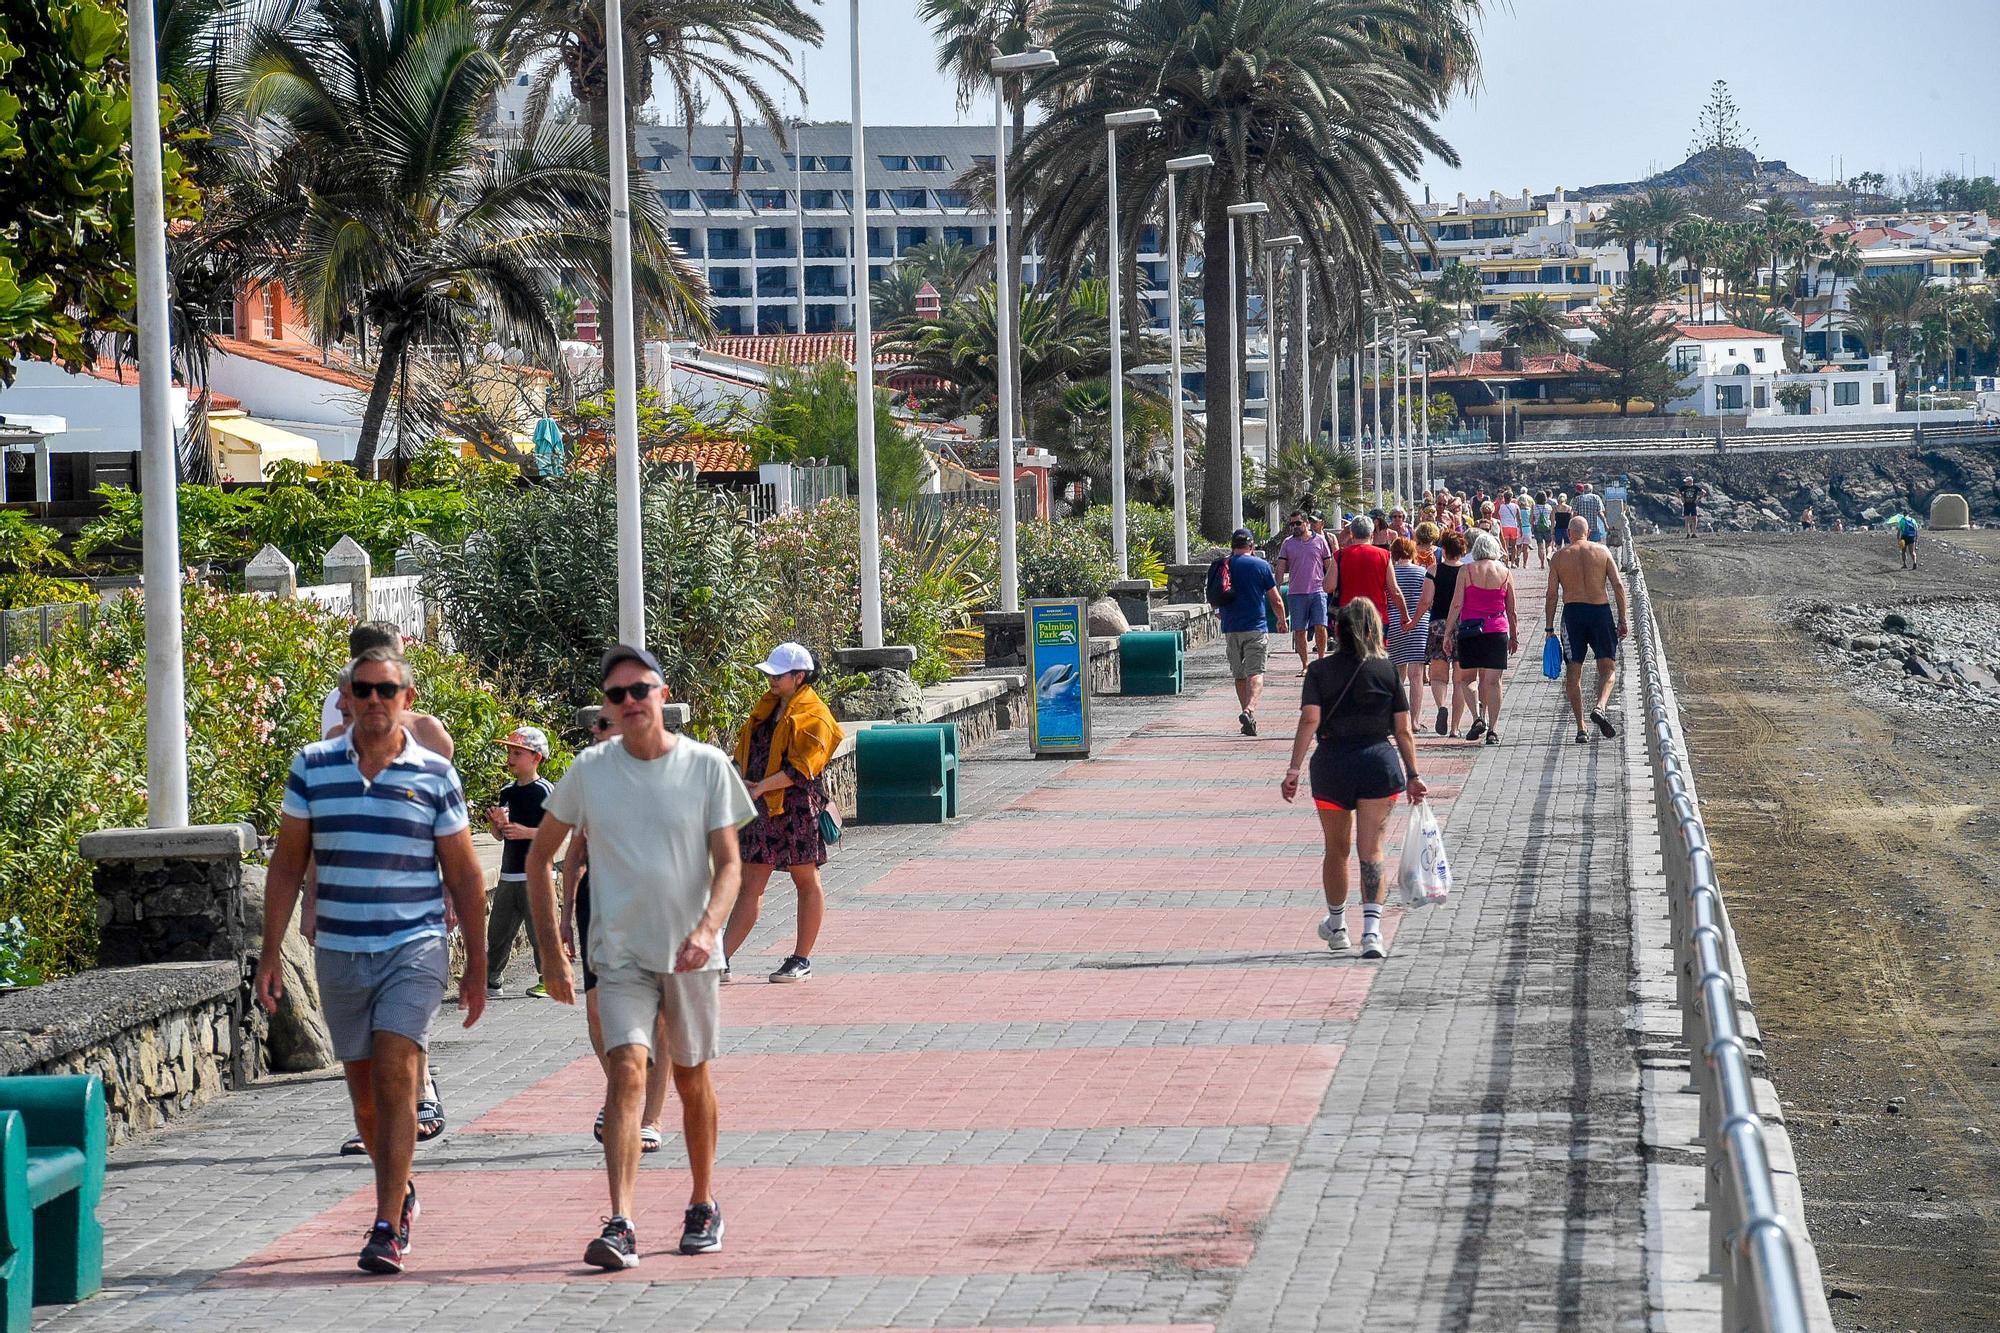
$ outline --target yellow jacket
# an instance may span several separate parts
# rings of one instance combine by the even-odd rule
[[[758,777],[768,777],[786,764],[809,779],[820,776],[845,734],[825,704],[811,688],[803,685],[794,695],[775,726],[765,772]],[[750,712],[738,735],[734,758],[740,772],[748,765],[754,729],[780,707],[781,701],[775,693],[767,691]],[[796,787],[767,792],[763,798],[768,814],[775,817],[783,812],[786,793]]]

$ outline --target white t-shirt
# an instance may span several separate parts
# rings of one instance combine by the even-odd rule
[[[1501,527],[1519,529],[1521,525],[1519,508],[1513,501],[1503,502],[1498,508],[1496,516]]]
[[[682,944],[707,908],[712,875],[707,836],[713,831],[747,824],[756,809],[730,758],[715,747],[681,737],[659,760],[638,760],[626,753],[623,738],[613,738],[578,755],[545,803],[545,813],[580,830],[589,839],[590,959],[596,971],[628,965],[668,973]],[[724,967],[720,946],[712,952],[705,971]]]
[[[341,688],[337,685],[328,692],[323,701],[320,719],[321,739],[329,738],[335,729],[345,726],[348,721],[339,708]]]

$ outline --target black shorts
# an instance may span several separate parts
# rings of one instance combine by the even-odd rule
[[[1406,778],[1400,756],[1391,740],[1341,739],[1320,741],[1309,764],[1311,793],[1317,806],[1353,811],[1361,800],[1390,799],[1405,790]]]
[[[598,981],[597,975],[590,969],[588,959],[588,939],[590,915],[590,901],[588,891],[588,873],[587,869],[580,874],[576,893],[574,915],[578,954],[578,962],[583,978],[583,989],[586,993],[596,988]]]
[[[1587,648],[1598,660],[1616,660],[1618,644],[1615,619],[1609,604],[1564,603],[1563,624],[1568,647],[1567,661],[1574,664],[1582,662]]]
[[[1697,516],[1697,508],[1695,504],[1684,502],[1683,514],[1684,518],[1693,518]]]
[[[1462,634],[1457,639],[1458,665],[1467,669],[1486,669],[1503,670],[1507,667],[1508,645],[1508,634],[1503,632],[1492,633]]]

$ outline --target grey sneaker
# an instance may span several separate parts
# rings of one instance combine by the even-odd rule
[[[776,971],[769,975],[769,980],[774,983],[792,983],[801,982],[810,978],[812,971],[809,959],[803,956],[793,955],[787,957]]]
[[[1386,957],[1386,948],[1379,933],[1375,932],[1364,932],[1361,942],[1361,956],[1365,959],[1381,959]]]
[[[716,1252],[722,1248],[724,1225],[718,1203],[710,1202],[692,1206],[685,1211],[683,1235],[680,1244],[680,1253],[687,1255]]]
[[[1331,952],[1344,953],[1349,949],[1350,943],[1347,930],[1343,922],[1337,922],[1332,915],[1328,913],[1318,925],[1317,932],[1320,938],[1326,942]]]

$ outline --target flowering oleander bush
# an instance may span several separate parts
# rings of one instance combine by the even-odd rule
[[[19,916],[30,937],[26,961],[54,973],[89,965],[95,951],[96,909],[88,868],[78,855],[78,838],[97,829],[141,826],[147,821],[144,620],[139,600],[129,596],[105,608],[90,632],[73,626],[58,634],[46,650],[0,667],[0,916]],[[190,585],[184,592],[185,675],[190,812],[195,823],[249,821],[266,835],[274,831],[286,772],[294,751],[319,737],[320,702],[345,663],[348,622],[310,604],[225,594]],[[547,703],[500,697],[455,656],[413,644],[408,655],[418,681],[418,708],[438,716],[457,742],[457,762],[470,799],[482,803],[506,780],[501,748],[494,744],[518,719],[547,722]]]
[[[987,511],[964,506],[939,509],[885,508],[879,512],[885,642],[912,645],[919,653],[911,675],[921,685],[949,678],[959,636],[971,630],[973,612],[993,600],[998,564],[995,521]],[[795,639],[819,653],[860,642],[860,576],[858,504],[836,498],[780,516],[762,525],[758,541],[758,554],[772,581],[770,640]]]
[[[1105,596],[1117,575],[1107,526],[1100,533],[1086,517],[1020,524],[1017,537],[1021,597],[1083,597],[1093,599]]]

